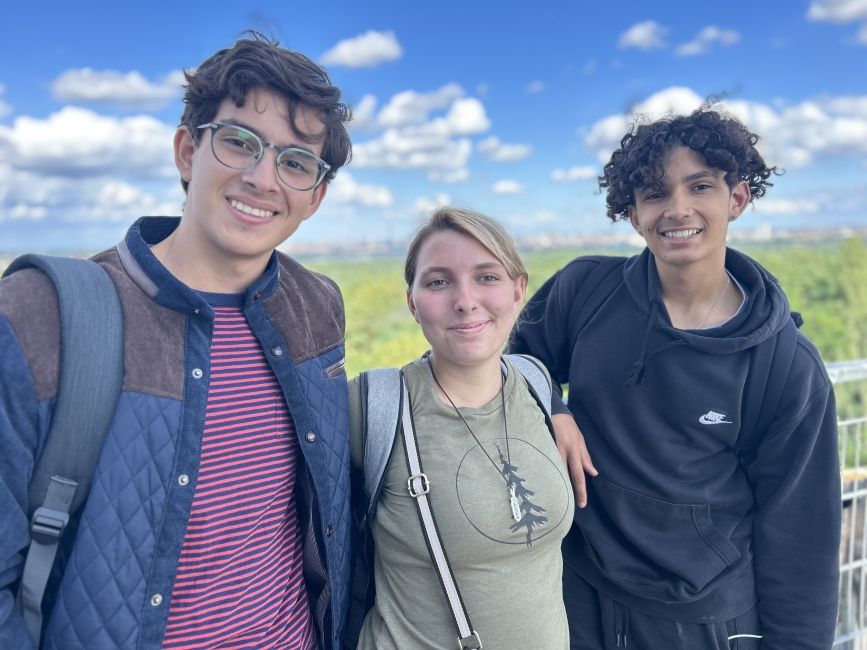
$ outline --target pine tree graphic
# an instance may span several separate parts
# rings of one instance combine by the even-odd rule
[[[529,500],[535,493],[524,486],[525,480],[517,472],[518,466],[512,464],[507,457],[503,455],[501,448],[497,444],[497,450],[502,468],[501,472],[504,478],[515,487],[515,494],[519,501],[522,515],[521,519],[510,526],[511,532],[516,532],[522,529],[526,529],[526,546],[532,546],[532,533],[535,528],[544,526],[549,519],[541,514],[547,511],[545,509]]]

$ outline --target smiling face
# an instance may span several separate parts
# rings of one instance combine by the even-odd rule
[[[175,251],[213,268],[258,269],[252,280],[262,271],[273,250],[295,232],[299,225],[316,211],[326,191],[324,181],[315,190],[301,191],[291,189],[280,181],[275,170],[275,152],[269,149],[252,169],[241,171],[229,168],[216,160],[211,149],[212,132],[203,132],[197,144],[188,129],[182,125],[175,135],[175,159],[181,177],[190,183],[181,224],[173,235]],[[262,87],[249,92],[243,106],[238,107],[229,99],[225,99],[211,122],[237,124],[254,132],[264,140],[280,147],[295,146],[320,156],[322,144],[310,145],[301,140],[291,126],[286,98]],[[296,112],[296,124],[305,134],[318,134],[325,128],[314,112],[300,105]]]
[[[750,191],[746,181],[739,182],[731,189],[727,184],[722,170],[708,166],[700,154],[686,147],[675,147],[666,154],[664,161],[664,175],[659,184],[635,189],[635,204],[629,207],[629,217],[634,227],[645,240],[656,260],[657,268],[662,272],[666,267],[720,269],[724,266],[726,238],[729,221],[737,219],[749,203]]]
[[[523,302],[526,286],[526,277],[510,278],[504,266],[492,253],[473,238],[453,230],[443,230],[431,234],[420,247],[414,281],[407,293],[408,305],[431,346],[437,369],[464,367],[480,367],[486,364],[499,364],[499,358]]]

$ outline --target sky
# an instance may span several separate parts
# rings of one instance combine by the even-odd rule
[[[760,135],[759,148],[767,162],[785,170],[772,187],[733,227],[867,226],[867,0],[732,0],[722,3],[552,0],[538,3],[499,1],[375,2],[130,2],[15,2],[5,8],[0,51],[0,251],[94,251],[115,244],[140,215],[180,215],[184,197],[173,160],[172,139],[181,112],[183,73],[253,28],[322,63],[352,109],[353,160],[330,185],[322,208],[291,237],[293,247],[406,240],[435,207],[457,204],[495,216],[518,237],[625,232],[629,225],[609,223],[595,178],[633,121],[692,111],[705,101],[723,98],[723,107]]]

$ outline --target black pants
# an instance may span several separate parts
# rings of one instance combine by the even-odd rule
[[[599,593],[568,566],[564,564],[564,597],[570,630],[570,646],[572,650],[616,650],[626,648],[633,650],[757,650],[760,646],[760,639],[752,637],[760,634],[758,613],[755,608],[729,621],[711,624],[685,623],[653,617],[631,609]]]

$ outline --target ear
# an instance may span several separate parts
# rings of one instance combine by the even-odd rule
[[[526,293],[527,281],[528,281],[527,276],[521,275],[515,282],[515,301],[519,308],[523,305]]]
[[[173,142],[175,163],[180,175],[181,179],[189,183],[192,175],[193,161],[193,155],[196,148],[196,144],[188,128],[182,125],[176,131]]]
[[[729,221],[734,221],[740,216],[749,204],[751,197],[751,192],[748,183],[742,180],[732,188],[730,196],[730,212]]]
[[[406,298],[408,307],[410,312],[417,323],[420,323],[417,310],[412,296],[411,288],[406,290]]]

